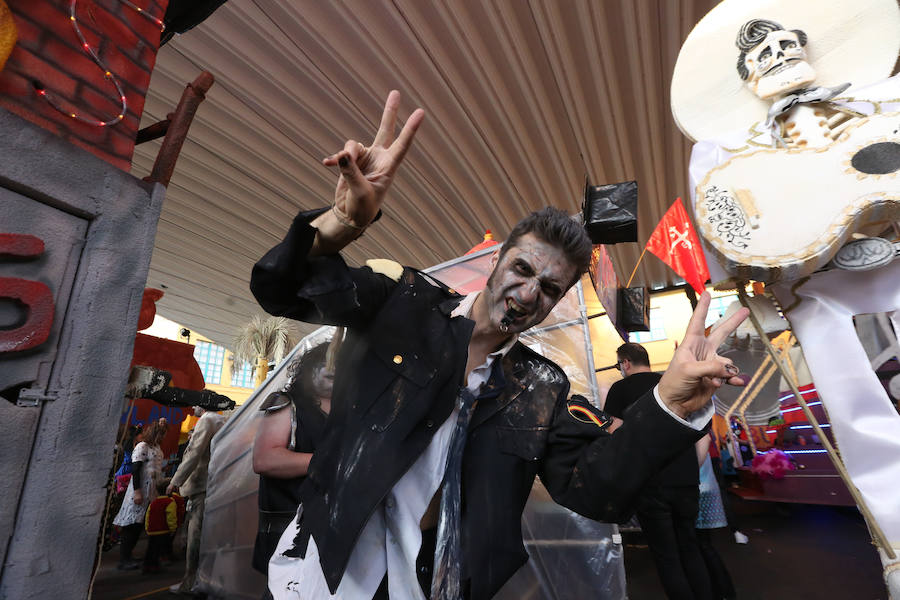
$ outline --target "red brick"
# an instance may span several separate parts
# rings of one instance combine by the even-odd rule
[[[74,98],[77,82],[69,74],[61,70],[41,57],[21,48],[16,48],[7,62],[6,69],[11,69],[32,80],[39,80],[47,90],[66,98]]]
[[[79,102],[82,106],[89,107],[91,117],[101,121],[106,121],[114,118],[121,112],[121,103],[115,88],[112,84],[107,84],[103,89],[99,90],[88,85],[82,84],[79,88]]]
[[[136,132],[130,134],[124,130],[120,130],[115,128],[110,128],[109,135],[109,149],[114,155],[119,156],[128,157],[129,163],[134,150],[135,144]]]
[[[105,80],[104,71],[86,52],[73,49],[56,39],[51,39],[45,43],[42,53],[43,57],[50,62],[56,64],[58,68],[65,71],[76,80],[89,82],[98,87],[102,86]]]
[[[73,119],[69,121],[68,133],[80,139],[93,147],[108,151],[110,150],[109,131],[109,127],[87,124]],[[84,117],[93,118],[94,114],[85,114]]]
[[[138,130],[145,102],[145,96],[129,96],[129,106],[128,115],[125,115],[127,119],[133,118],[135,120],[134,127],[135,133]]]
[[[120,78],[120,82],[125,92],[126,96],[130,98],[133,96],[145,96],[148,86],[149,78],[144,81],[135,82]]]
[[[66,114],[59,112],[43,99],[36,96],[31,105],[34,118],[30,115],[28,118],[39,124],[39,119],[54,123],[58,129],[58,136],[65,137],[73,124],[73,119]]]
[[[18,99],[23,99],[28,98],[30,103],[30,98],[34,93],[34,89],[30,79],[23,74],[8,68],[0,73],[0,98],[7,97]]]
[[[126,81],[142,93],[146,93],[150,79],[150,72],[144,66],[134,63],[131,59],[120,52],[109,52],[107,64],[111,71],[117,75],[122,80]]]
[[[20,16],[28,19],[34,23],[41,25],[46,31],[61,32],[65,29],[71,30],[67,5],[64,6],[62,2],[47,0],[7,0],[7,4],[15,17]]]
[[[161,28],[154,20],[135,10],[123,5],[123,9],[121,15],[124,21],[133,32],[146,41],[149,45],[158,47],[161,33]],[[162,19],[164,15],[165,11],[157,11],[155,7],[149,6],[147,9],[146,14],[156,18]],[[147,7],[147,0],[131,0],[136,5],[142,7]]]
[[[58,37],[59,41],[80,52],[84,52],[82,43],[74,28],[70,25],[65,31],[53,32]],[[78,21],[79,29],[89,46],[96,51],[100,48],[105,38],[103,34],[89,27],[85,26],[83,22]]]
[[[16,44],[25,48],[34,49],[40,48],[42,43],[45,32],[44,27],[24,17],[16,16],[14,19],[17,31],[17,39]]]
[[[115,50],[133,62],[146,68],[149,70],[147,66],[148,61],[146,60],[144,51],[148,46],[148,44],[142,40],[135,38],[135,42],[127,45],[119,43],[115,45]],[[155,51],[152,52],[151,57],[155,55]]]
[[[152,73],[155,64],[157,53],[157,48],[148,46],[142,42],[131,54],[131,56],[135,63],[141,65],[150,73]]]
[[[123,4],[116,5],[117,10],[120,6],[121,9],[111,13],[106,7],[98,4],[92,7],[90,11],[92,18],[88,25],[94,31],[101,35],[105,40],[110,41],[117,46],[131,46],[139,43],[139,38],[135,33],[131,31],[128,25],[120,15],[123,10],[130,10]]]

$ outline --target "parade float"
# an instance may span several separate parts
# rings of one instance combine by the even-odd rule
[[[900,420],[891,391],[898,387],[896,371],[900,325],[900,266],[897,221],[900,217],[900,101],[900,79],[891,76],[900,47],[900,10],[894,0],[864,0],[856,2],[745,2],[725,0],[706,15],[685,40],[673,73],[671,96],[673,115],[682,132],[695,142],[690,163],[694,216],[709,264],[712,282],[720,289],[735,289],[743,305],[751,304],[747,288],[751,280],[765,284],[765,293],[756,295],[782,312],[802,349],[819,401],[831,420],[827,435],[806,400],[797,380],[767,336],[757,308],[751,306],[751,320],[766,351],[867,522],[885,568],[884,577],[892,596],[900,598],[900,494],[895,483],[900,475]],[[892,372],[887,386],[881,380]]]

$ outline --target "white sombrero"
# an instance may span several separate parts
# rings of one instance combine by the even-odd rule
[[[751,126],[755,122],[765,120],[769,102],[762,100],[746,87],[736,68],[739,52],[734,43],[740,27],[747,21],[757,18],[775,21],[788,30],[801,29],[809,36],[806,48],[809,62],[816,72],[816,85],[833,86],[851,81],[853,87],[842,95],[851,95],[854,89],[890,77],[900,49],[900,9],[896,0],[724,0],[706,15],[693,29],[682,46],[674,70],[671,88],[671,103],[674,120],[683,133],[693,140],[713,139]]]

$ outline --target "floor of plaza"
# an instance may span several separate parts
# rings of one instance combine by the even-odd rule
[[[731,573],[740,600],[767,600],[778,599],[801,600],[888,600],[881,576],[881,566],[864,522],[855,508],[752,502],[735,499],[734,506],[739,526],[749,537],[749,544],[736,544],[730,531],[724,528],[713,532],[714,545]],[[171,563],[155,574],[117,570],[118,548],[114,548],[103,555],[103,562],[93,589],[92,600],[176,599],[168,590],[169,586],[179,582],[184,568],[183,560]],[[649,551],[639,532],[625,532],[624,537],[624,553],[629,600],[659,600],[665,597],[656,574]],[[142,539],[134,554],[142,555],[145,543]],[[567,598],[561,590],[556,600]]]

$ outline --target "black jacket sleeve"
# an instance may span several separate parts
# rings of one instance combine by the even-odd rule
[[[660,407],[651,391],[642,396],[629,410],[629,419],[612,434],[593,424],[586,424],[575,419],[568,412],[564,398],[558,403],[549,435],[547,454],[544,459],[540,476],[546,488],[556,502],[590,518],[612,522],[622,522],[632,513],[635,498],[645,482],[665,464],[705,434],[678,422]]]
[[[269,251],[254,265],[251,276],[250,288],[262,308],[271,314],[311,323],[357,327],[364,327],[387,298],[396,285],[395,281],[368,268],[349,268],[339,254],[309,258],[309,254],[317,231],[309,223],[324,210],[320,210],[301,212],[294,220],[284,239]]]
[[[133,486],[135,490],[141,489],[142,479],[142,474],[144,462],[142,460],[137,462],[132,462],[132,480]]]

